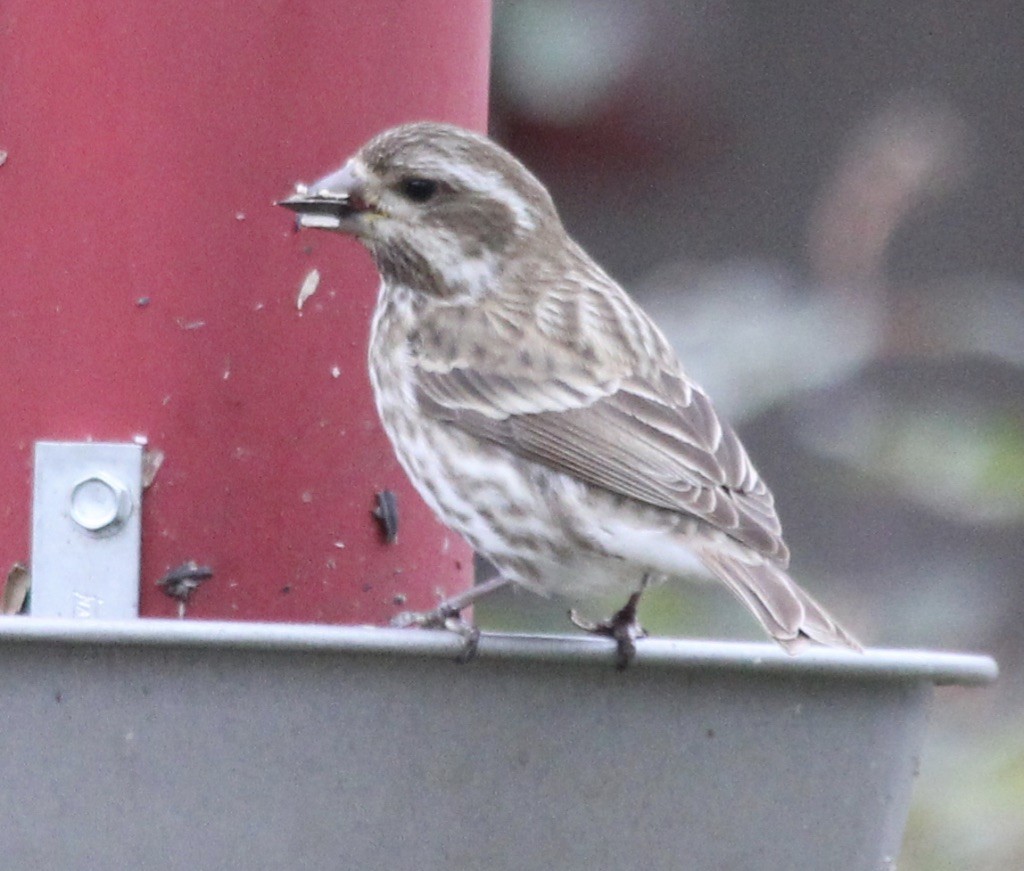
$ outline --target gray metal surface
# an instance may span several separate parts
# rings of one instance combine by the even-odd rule
[[[40,442],[35,444],[35,459],[32,528],[32,588],[31,611],[34,616],[104,619],[129,619],[138,615],[141,525],[142,447],[136,443]]]
[[[49,641],[53,643],[249,648],[385,654],[453,658],[462,650],[462,640],[450,632],[371,627],[225,621],[194,621],[155,619],[77,622],[41,619],[0,619],[0,644],[22,641]],[[788,675],[817,675],[893,679],[906,678],[927,680],[935,684],[985,685],[998,677],[998,667],[990,656],[925,650],[871,649],[862,654],[815,646],[795,657],[768,643],[743,643],[655,637],[639,641],[636,664],[641,667],[736,669],[758,673],[779,671]],[[480,640],[479,658],[610,664],[615,662],[615,646],[612,642],[584,635],[485,633]]]
[[[0,674],[2,867],[193,869],[540,869],[685,869],[689,871],[792,871],[797,868],[879,871],[898,849],[933,682],[984,683],[996,675],[990,659],[918,652],[819,653],[793,659],[761,645],[653,640],[641,644],[636,667],[622,674],[611,669],[612,647],[596,639],[484,636],[479,659],[463,667],[449,661],[458,644],[444,632],[164,621],[106,623],[0,618]]]

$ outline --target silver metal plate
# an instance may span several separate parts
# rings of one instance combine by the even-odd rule
[[[138,615],[141,528],[142,446],[128,443],[48,442],[36,442],[32,534],[32,567],[31,614],[38,617],[68,617],[100,619],[135,619]]]

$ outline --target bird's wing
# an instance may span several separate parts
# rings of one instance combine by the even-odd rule
[[[784,567],[789,560],[771,495],[734,432],[718,418],[707,396],[681,372],[665,342],[664,365],[650,365],[647,357],[631,360],[620,354],[618,366],[604,368],[598,379],[577,359],[562,363],[548,355],[545,367],[506,366],[482,353],[476,362],[461,354],[417,354],[416,395],[422,412],[476,437],[496,443],[516,454],[615,493],[654,506],[693,515],[718,528]]]

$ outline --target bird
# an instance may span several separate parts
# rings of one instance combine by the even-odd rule
[[[470,655],[480,635],[462,621],[461,610],[507,583],[580,602],[613,593],[627,597],[624,606],[604,621],[586,622],[570,611],[574,624],[615,641],[617,667],[628,666],[644,633],[636,609],[646,586],[701,574],[721,580],[783,649],[795,654],[811,642],[859,651],[861,645],[787,573],[790,558],[772,496],[734,430],[719,417],[706,393],[687,375],[663,333],[618,283],[570,237],[545,186],[518,159],[485,135],[434,121],[417,121],[384,130],[365,143],[340,168],[277,203],[297,214],[296,225],[352,236],[368,250],[382,278],[370,330],[368,366],[377,412],[401,465],[428,506],[495,566],[499,575],[423,614],[401,615],[403,625],[447,627],[464,633]]]

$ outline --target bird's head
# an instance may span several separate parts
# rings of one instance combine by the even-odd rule
[[[562,228],[551,199],[543,185],[513,156],[485,137],[450,125],[422,122],[390,128],[369,141],[337,171],[310,185],[297,185],[295,194],[278,203],[298,214],[298,225],[355,235],[370,251],[384,277],[432,295],[482,294],[513,257],[521,257],[524,248]]]

